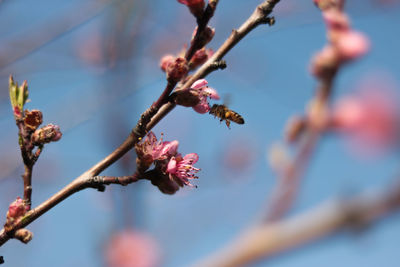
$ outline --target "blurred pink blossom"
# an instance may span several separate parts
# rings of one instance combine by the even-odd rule
[[[114,234],[113,235],[107,244],[105,250],[106,263],[108,267],[152,267],[159,266],[160,254],[158,246],[155,240],[150,236],[142,232],[128,229]]]
[[[370,46],[368,38],[363,34],[359,32],[353,31],[347,31],[340,34],[339,38],[336,41],[335,45],[338,50],[340,58],[344,61],[351,60],[358,58],[362,56],[368,52]]]
[[[397,111],[394,94],[387,90],[367,89],[356,95],[344,97],[335,105],[332,116],[332,124],[335,129],[343,133],[348,134],[351,139],[351,143],[357,147],[359,151],[376,150],[380,150],[393,145],[398,142],[398,138],[399,134],[398,129],[399,115]]]

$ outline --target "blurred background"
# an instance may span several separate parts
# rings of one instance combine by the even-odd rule
[[[320,11],[315,8],[311,0],[281,0],[274,13],[277,21],[273,27],[260,26],[226,56],[228,68],[211,74],[207,79],[223,98],[229,99],[229,106],[245,118],[245,125],[231,125],[231,130],[208,114],[201,115],[188,108],[177,107],[154,130],[157,136],[164,132],[164,140],[179,140],[181,154],[199,153],[200,180],[194,181],[198,189],[184,188],[172,196],[164,195],[146,180],[125,187],[109,186],[103,194],[93,190],[86,190],[70,197],[30,225],[35,237],[27,246],[13,239],[0,248],[7,266],[111,266],[110,261],[134,259],[141,266],[186,266],[208,255],[230,241],[259,216],[276,181],[276,175],[267,160],[270,147],[282,141],[284,128],[289,117],[294,114],[303,114],[305,106],[313,94],[316,82],[309,73],[310,57],[326,43],[325,30]],[[77,1],[45,0],[41,1],[3,0],[0,4],[0,147],[0,213],[4,222],[8,205],[22,194],[22,167],[17,142],[17,131],[8,99],[8,77],[11,73],[17,82],[28,81],[31,101],[26,108],[42,110],[45,122],[60,125],[63,135],[61,141],[47,145],[34,169],[33,182],[33,206],[37,206],[117,147],[125,138],[143,111],[159,96],[165,85],[165,74],[159,69],[159,60],[165,53],[177,54],[190,39],[196,23],[185,6],[173,0],[99,0]],[[387,185],[399,171],[399,154],[397,144],[367,154],[356,149],[343,135],[329,135],[324,138],[311,162],[303,181],[300,193],[291,214],[302,212],[331,197],[350,195],[365,189]],[[345,6],[355,29],[363,32],[370,37],[371,51],[365,58],[343,68],[335,83],[335,99],[366,87],[398,92],[400,81],[400,31],[400,0],[352,0]],[[398,266],[399,215],[394,215],[359,235],[344,233],[252,266]],[[210,25],[216,28],[215,37],[208,47],[216,49],[230,33],[248,17],[260,1],[221,1]],[[105,171],[105,175],[127,175],[135,171],[135,155],[131,153]]]

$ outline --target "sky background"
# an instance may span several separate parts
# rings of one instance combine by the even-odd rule
[[[267,155],[271,146],[283,140],[283,130],[289,117],[294,114],[303,114],[305,105],[314,93],[316,82],[308,71],[310,57],[326,43],[325,30],[320,13],[309,0],[282,0],[275,11],[276,25],[258,27],[225,57],[229,68],[211,74],[206,80],[229,102],[229,106],[244,117],[245,125],[231,125],[231,130],[208,114],[200,115],[189,108],[177,107],[153,130],[158,137],[162,131],[165,140],[180,140],[179,151],[183,154],[195,152],[199,154],[200,179],[195,181],[198,189],[184,188],[172,196],[162,194],[146,180],[125,187],[109,186],[104,194],[89,189],[74,195],[27,227],[34,232],[34,239],[26,246],[12,239],[0,249],[7,266],[104,266],[103,248],[112,234],[128,227],[147,233],[159,244],[160,266],[171,267],[187,266],[225,245],[256,219],[265,208],[265,204],[276,181],[276,175],[268,164]],[[158,97],[165,85],[165,75],[159,68],[159,60],[166,53],[178,53],[190,38],[196,23],[185,7],[173,0],[121,1],[2,0],[0,4],[0,129],[0,211],[4,222],[8,204],[23,193],[20,176],[23,172],[17,144],[17,132],[8,99],[8,77],[11,73],[17,82],[28,81],[31,101],[26,108],[43,110],[44,122],[61,126],[63,137],[59,142],[47,145],[34,169],[33,182],[33,206],[37,206],[113,150],[128,134],[142,112]],[[342,136],[328,135],[320,144],[302,183],[300,193],[290,214],[300,213],[330,198],[352,194],[368,188],[380,188],[391,182],[399,169],[399,153],[396,148],[366,157],[353,152]],[[367,84],[373,87],[391,87],[398,91],[400,82],[400,31],[400,2],[396,0],[354,0],[347,5],[353,28],[363,32],[370,37],[371,51],[367,56],[341,70],[335,83],[335,100]],[[286,267],[313,266],[398,266],[399,215],[395,215],[371,227],[362,234],[342,233],[317,243],[254,265]],[[229,35],[232,28],[237,27],[248,17],[260,1],[231,1],[221,1],[210,24],[217,29],[209,48],[217,48]],[[135,156],[131,154],[103,173],[107,175],[125,175],[134,172]]]

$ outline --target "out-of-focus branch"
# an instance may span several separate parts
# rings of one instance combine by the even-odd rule
[[[249,229],[227,247],[209,258],[201,261],[193,266],[197,267],[230,267],[247,266],[251,263],[262,258],[265,259],[282,253],[286,251],[323,238],[346,229],[360,230],[386,216],[400,208],[400,182],[398,184],[380,192],[372,191],[368,191],[351,198],[330,200],[310,210],[288,219],[280,221],[257,225]]]
[[[7,231],[3,228],[0,232],[0,246],[7,242],[11,238],[13,238],[15,231],[25,227],[62,201],[77,192],[83,189],[93,187],[93,177],[98,175],[104,170],[114,163],[135,146],[144,136],[150,130],[167,114],[176,106],[167,102],[159,108],[151,107],[143,113],[135,128],[123,143],[109,155],[82,174],[58,192],[35,208],[29,211],[16,223]],[[268,17],[274,7],[280,0],[267,0],[258,6],[251,16],[246,20],[238,30],[234,30],[228,38],[208,61],[199,69],[196,72],[181,88],[188,88],[197,80],[207,75],[211,71],[216,69],[215,65],[220,63],[222,58],[245,36],[252,30],[259,25],[268,23],[272,24],[274,20]],[[103,186],[99,186],[98,189],[103,189]]]
[[[266,221],[272,221],[280,219],[283,216],[289,211],[297,195],[300,185],[300,180],[312,157],[322,133],[320,128],[318,126],[309,124],[303,135],[296,154],[292,161],[291,161],[283,172],[281,177],[279,177],[277,185],[272,193],[272,197],[268,206],[269,208],[266,215]],[[328,109],[329,100],[332,90],[333,81],[336,71],[334,71],[331,76],[321,81],[319,87],[317,88],[316,95],[312,103],[315,110],[314,112],[323,116],[325,115],[325,110]]]

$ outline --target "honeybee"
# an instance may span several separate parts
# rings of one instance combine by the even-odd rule
[[[209,112],[209,114],[211,114],[219,118],[221,122],[225,120],[227,126],[230,130],[230,121],[232,121],[238,124],[244,124],[244,120],[242,116],[236,112],[232,110],[231,110],[225,105],[214,104],[211,108]]]

